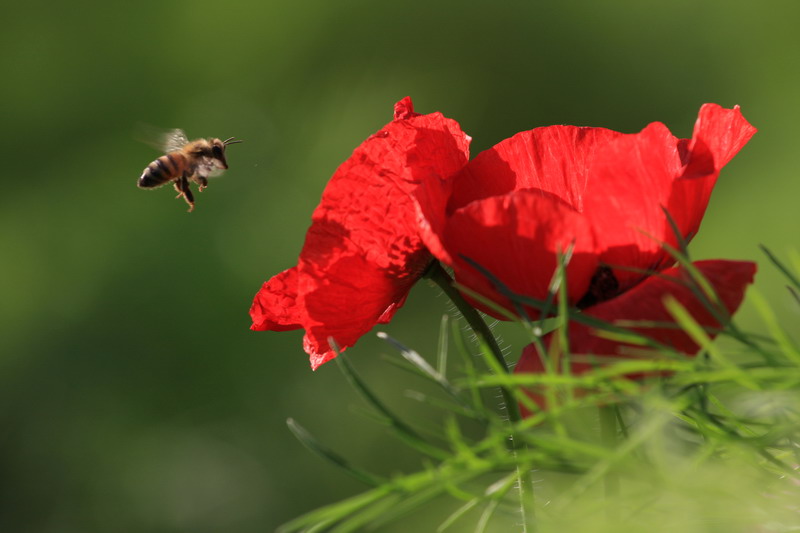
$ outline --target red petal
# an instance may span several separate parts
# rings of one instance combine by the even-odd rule
[[[701,108],[695,126],[689,150],[689,162],[686,177],[690,177],[694,159],[701,150],[707,151],[712,155],[715,169],[719,171],[732,159],[757,131],[741,114],[739,106],[736,106],[732,109],[726,109],[716,104],[704,104]]]
[[[476,201],[457,211],[449,218],[441,239],[455,270],[458,282],[491,299],[507,309],[513,310],[513,306],[495,290],[489,279],[469,262],[467,258],[485,269],[515,293],[543,300],[547,297],[549,284],[557,268],[558,252],[566,252],[571,243],[575,244],[572,258],[567,268],[568,288],[571,303],[577,302],[586,291],[597,264],[594,249],[593,235],[583,216],[564,204],[530,190],[522,190],[501,196]]]
[[[420,275],[430,258],[420,238],[415,203],[410,195],[421,183],[451,175],[464,165],[468,157],[468,138],[456,123],[438,114],[416,115],[410,99],[404,99],[395,106],[396,119],[361,144],[333,175],[312,218],[297,268],[278,276],[266,284],[258,294],[251,310],[255,329],[285,329],[301,327],[306,330],[305,347],[315,367],[333,356],[328,346],[328,337],[334,337],[341,350],[351,345],[379,321],[387,321],[404,300],[409,289]]]
[[[496,196],[523,189],[538,189],[558,198],[580,212],[584,211],[583,198],[587,183],[588,172],[598,151],[622,134],[606,129],[569,126],[549,126],[519,133],[510,138],[479,154],[453,179],[454,191],[448,207],[450,212],[475,200]]]
[[[297,291],[298,275],[297,268],[293,267],[275,276],[263,285],[255,297],[250,310],[250,314],[253,322],[251,329],[261,331],[284,331],[302,328],[302,314],[297,305]]]
[[[636,321],[675,322],[663,304],[664,298],[669,295],[677,300],[699,324],[707,328],[721,328],[721,324],[686,284],[691,279],[682,267],[675,267],[648,278],[634,288],[612,299],[585,310],[586,314],[611,323],[618,320]],[[715,290],[728,315],[733,314],[742,302],[747,285],[752,283],[756,268],[755,263],[723,260],[708,260],[694,263],[695,267],[701,272]],[[620,355],[623,345],[615,341],[596,336],[592,328],[572,322],[569,331],[571,353],[586,354]],[[630,328],[688,355],[694,355],[700,347],[681,329],[659,328]],[[716,335],[709,333],[712,338]]]
[[[410,97],[405,97],[396,103],[394,107],[394,120],[402,120],[410,118],[414,116],[418,116],[420,114],[414,113],[413,103]]]
[[[333,337],[340,349],[351,346],[377,323],[385,323],[404,302],[408,292],[419,276],[410,276],[400,279],[361,256],[348,255],[329,265],[323,279],[307,277],[316,281],[316,287],[307,289],[304,294],[304,309],[307,314],[304,323],[305,331],[304,348],[310,356],[312,370],[336,356],[328,342],[328,338]]]
[[[674,180],[683,167],[678,147],[678,141],[662,123],[652,123],[638,134],[624,135],[611,142],[597,155],[586,192],[585,214],[592,221],[598,236],[598,251],[601,262],[606,264],[653,270],[662,266],[665,261],[674,262],[662,249],[661,240],[676,246],[676,240],[662,209],[669,201]],[[644,277],[639,273],[618,269],[614,270],[622,292]]]
[[[701,109],[695,127],[693,137],[689,143],[689,148],[685,157],[688,161],[681,177],[676,180],[668,204],[668,209],[684,236],[694,236],[698,230],[712,191],[720,171],[741,148],[746,144],[756,131],[744,118],[740,112],[738,106],[733,109],[725,109],[715,104],[705,104]]]
[[[362,144],[346,162],[342,164],[331,179],[313,216],[314,223],[309,231],[302,255],[314,264],[324,263],[326,254],[336,253],[334,249],[343,247],[350,251],[366,254],[369,259],[388,269],[405,272],[405,254],[421,247],[415,204],[409,194],[421,183],[451,175],[465,164],[468,157],[468,139],[455,122],[435,113],[392,122]]]
[[[706,104],[701,108],[691,141],[675,139],[663,124],[653,123],[638,134],[622,136],[610,143],[597,158],[587,186],[585,212],[595,223],[602,263],[656,271],[675,261],[661,247],[661,241],[677,247],[677,238],[662,209],[666,207],[683,237],[689,241],[697,232],[720,169],[730,160],[755,132],[736,107],[732,111],[713,104]],[[629,271],[615,270],[622,291],[634,284],[643,276]]]

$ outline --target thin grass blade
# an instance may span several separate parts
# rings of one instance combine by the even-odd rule
[[[374,487],[382,485],[386,480],[370,473],[357,468],[353,466],[344,458],[321,443],[315,438],[303,427],[290,417],[287,421],[287,425],[293,434],[304,446],[317,455],[342,469],[350,476],[364,483]]]
[[[445,451],[431,444],[424,439],[412,428],[397,416],[383,404],[355,371],[346,356],[339,353],[335,360],[348,381],[373,408],[386,418],[399,437],[419,451],[438,459],[445,459],[449,454]]]
[[[764,298],[756,288],[750,289],[750,297],[765,324],[773,338],[777,341],[778,346],[786,357],[796,364],[800,364],[800,351],[796,345],[783,328],[781,327],[775,314],[769,306]]]
[[[443,314],[440,324],[437,351],[437,371],[440,375],[445,376],[447,375],[447,362],[448,354],[449,332],[449,314]]]
[[[800,290],[800,281],[793,271],[783,264],[764,244],[758,245],[768,258],[783,274],[789,281],[795,290]]]

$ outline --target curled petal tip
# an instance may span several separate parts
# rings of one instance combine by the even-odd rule
[[[415,116],[412,99],[407,96],[397,102],[394,106],[394,120],[404,120]]]

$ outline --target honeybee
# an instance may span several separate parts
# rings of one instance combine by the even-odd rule
[[[189,205],[189,213],[194,209],[194,198],[189,185],[190,181],[196,183],[200,192],[208,185],[208,177],[219,175],[228,167],[225,156],[225,150],[228,145],[243,142],[232,137],[223,141],[217,138],[199,139],[190,142],[181,129],[175,129],[165,134],[162,147],[166,153],[149,164],[144,170],[137,183],[139,188],[156,188],[172,181],[175,189],[178,193],[177,198],[183,197]]]

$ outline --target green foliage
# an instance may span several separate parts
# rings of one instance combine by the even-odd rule
[[[290,420],[290,427],[308,447],[371,486],[366,492],[306,514],[282,526],[281,532],[378,530],[433,504],[452,510],[437,521],[436,532],[455,531],[720,532],[791,531],[800,526],[800,352],[763,300],[756,297],[758,309],[772,337],[743,332],[730,322],[715,343],[676,301],[666,302],[677,322],[703,348],[694,359],[665,351],[659,359],[617,360],[577,376],[562,367],[539,374],[509,374],[499,363],[481,332],[477,331],[477,347],[455,323],[443,318],[438,350],[427,358],[384,334],[378,335],[401,355],[388,361],[434,386],[438,394],[409,394],[438,414],[438,431],[421,431],[388,410],[377,393],[360,378],[345,355],[339,355],[340,368],[367,403],[402,442],[421,453],[420,469],[385,479],[357,470]],[[507,405],[495,408],[497,387],[532,411],[525,419]],[[793,286],[797,274],[767,251],[769,258]],[[530,400],[525,390],[549,400],[545,409]],[[627,332],[625,339],[648,343],[641,335]],[[633,373],[653,376],[635,381],[625,377]],[[708,306],[713,306],[717,296],[706,292]],[[710,287],[697,277],[697,287],[705,291]],[[465,319],[480,328],[473,316]],[[462,364],[452,364],[454,354]],[[624,334],[616,328],[609,335]],[[481,430],[463,430],[477,425]]]

